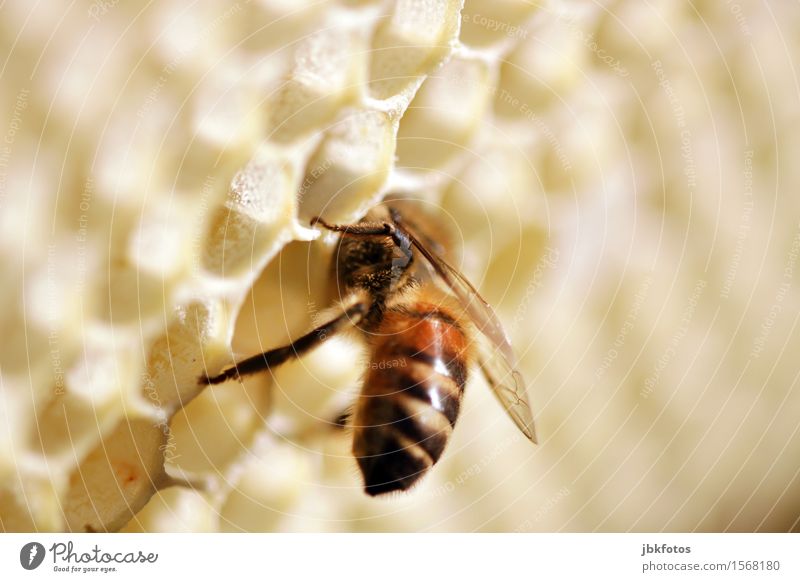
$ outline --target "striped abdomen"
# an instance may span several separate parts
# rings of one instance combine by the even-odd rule
[[[457,419],[466,378],[466,355],[467,339],[458,323],[434,305],[420,302],[408,307],[389,309],[370,337],[372,352],[369,368],[355,412],[353,453],[357,460],[364,478],[366,492],[371,495],[407,489],[423,475],[440,457]]]

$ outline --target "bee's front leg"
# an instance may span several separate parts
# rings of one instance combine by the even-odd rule
[[[200,377],[199,384],[205,385],[214,384],[219,384],[233,378],[238,378],[275,367],[290,359],[300,356],[339,332],[352,326],[358,325],[368,313],[372,302],[366,297],[360,296],[355,298],[337,317],[319,326],[288,345],[273,349],[251,357],[232,365],[215,376],[204,375]]]

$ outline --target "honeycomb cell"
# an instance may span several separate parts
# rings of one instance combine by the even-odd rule
[[[168,2],[156,4],[149,10],[137,10],[145,13],[147,31],[142,31],[152,38],[152,50],[162,61],[165,68],[162,72],[166,78],[165,86],[173,74],[184,74],[190,77],[197,77],[207,70],[209,64],[214,62],[228,39],[226,23],[232,23],[241,11],[241,4],[237,3],[229,6],[213,2],[201,1],[194,6],[194,10],[186,10],[178,4]],[[123,7],[114,5],[113,11]],[[183,88],[185,84],[175,82]]]
[[[269,77],[272,70],[265,66],[258,68],[255,74],[243,76],[240,69],[245,65],[226,60],[221,65],[210,70],[199,87],[195,88],[192,101],[191,122],[200,144],[217,156],[232,158],[231,164],[240,166],[247,160],[247,152],[251,152],[262,138],[262,129],[265,124],[263,102],[265,90],[269,90],[273,86]],[[243,58],[235,54],[230,60]],[[204,174],[198,172],[194,175],[195,179]]]
[[[103,323],[121,325],[144,325],[162,315],[171,291],[163,277],[139,269],[125,260],[112,259],[105,266],[107,270],[95,274],[92,284],[96,290],[98,315]]]
[[[227,498],[220,511],[221,531],[243,532],[281,531],[281,522],[294,502],[301,498],[309,486],[312,473],[308,458],[300,451],[288,445],[270,446],[268,450],[251,459],[241,470],[235,488]]]
[[[129,533],[148,532],[159,533],[168,533],[213,532],[218,531],[218,515],[212,501],[202,492],[185,487],[173,486],[158,491],[150,500],[121,531]]]
[[[168,431],[165,425],[154,424],[151,419],[123,419],[113,431],[99,442],[97,446],[70,475],[64,507],[67,529],[74,532],[101,531],[116,531],[129,521],[134,514],[144,506],[165,478],[163,462],[165,452],[169,447],[167,439]]]
[[[265,372],[267,378],[256,376],[250,377],[243,382],[233,381],[206,388],[199,396],[177,413],[171,422],[170,428],[175,447],[171,454],[170,463],[185,474],[209,473],[216,476],[223,475],[231,462],[248,451],[254,434],[263,424],[266,411],[269,372]]]
[[[283,158],[262,152],[234,177],[226,202],[212,214],[205,240],[205,248],[202,259],[202,266],[211,273],[219,277],[239,277],[261,266],[269,256],[277,252],[289,239],[294,210],[294,173],[291,164]]]
[[[22,482],[17,474],[13,480],[6,481],[0,488],[0,529],[7,532],[58,531],[63,530],[63,524],[59,496],[54,482],[41,475],[26,477]]]
[[[54,457],[61,457],[72,454],[82,456],[80,452],[85,450],[87,443],[90,447],[99,437],[99,426],[95,418],[95,411],[90,402],[73,394],[61,393],[51,400],[43,410],[37,412],[35,428],[29,438],[32,444],[32,448],[40,450],[45,456]]]
[[[323,435],[332,428],[332,423],[345,411],[351,408],[360,387],[360,379],[363,375],[366,364],[363,352],[358,345],[344,338],[331,338],[303,357],[284,364],[274,372],[274,382],[271,388],[273,396],[271,409],[272,417],[266,421],[277,427],[283,426],[291,434]]]
[[[395,125],[387,114],[369,109],[345,111],[337,123],[333,125],[307,164],[306,176],[299,193],[299,214],[301,221],[307,223],[313,216],[323,216],[330,221],[352,220],[363,215],[367,209],[378,201],[382,187],[389,175],[392,166],[395,149]]]
[[[564,100],[581,79],[588,66],[588,50],[583,43],[584,38],[570,21],[549,20],[546,25],[531,28],[531,33],[528,38],[518,44],[504,60],[500,69],[500,78],[494,100],[495,111],[499,114],[517,119],[528,119],[536,115],[542,115],[551,106]]]
[[[556,277],[557,270],[564,268],[564,259],[552,239],[548,239],[546,231],[536,224],[525,227],[513,243],[499,244],[486,270],[481,288],[484,297],[500,310],[506,310],[509,333],[518,333],[529,312],[534,307],[537,293],[542,293]]]
[[[142,398],[167,418],[178,409],[192,400],[202,388],[197,382],[201,374],[213,372],[229,360],[230,355],[225,340],[227,333],[226,311],[220,301],[205,300],[187,304],[178,308],[175,319],[169,326],[163,336],[153,341],[147,361],[147,369],[142,388]]]
[[[467,147],[471,138],[485,114],[494,87],[486,61],[456,57],[428,77],[416,95],[400,123],[397,139],[398,166],[414,170],[424,170],[441,167]]]
[[[22,299],[19,295],[5,304],[12,307],[0,317],[0,329],[7,330],[4,349],[0,351],[0,366],[5,374],[24,374],[28,369],[28,353],[33,353],[39,355],[47,354],[51,348],[48,330],[34,325],[26,325],[25,315],[22,309]]]
[[[521,225],[532,222],[547,222],[547,212],[542,187],[537,178],[533,157],[524,149],[512,145],[503,140],[503,133],[498,131],[497,142],[490,136],[481,136],[487,140],[475,145],[473,149],[461,159],[466,162],[458,180],[451,182],[444,191],[442,203],[459,234],[480,246],[488,244],[493,250],[509,241],[519,237]],[[492,225],[505,218],[505,226],[501,229],[493,229]],[[465,256],[471,255],[465,250]]]
[[[274,347],[287,344],[310,329],[319,321],[320,312],[330,304],[330,249],[324,244],[307,244],[303,242],[293,242],[286,246],[281,252],[263,271],[250,290],[238,313],[231,346],[235,353],[246,354],[258,353]]]
[[[487,46],[499,42],[521,40],[527,38],[529,31],[524,25],[525,20],[531,16],[539,7],[541,3],[524,0],[466,0],[461,16],[461,28],[460,39],[466,44],[477,47]]]
[[[373,36],[369,75],[369,89],[372,96],[378,99],[386,99],[415,87],[421,76],[427,74],[441,64],[448,55],[455,40],[459,25],[459,2],[448,0],[398,0],[391,16],[383,21]]]
[[[191,242],[199,237],[197,209],[194,205],[187,205],[179,197],[174,197],[169,205],[151,205],[136,227],[131,232],[128,252],[130,260],[141,271],[161,279],[168,279],[177,275],[179,270],[185,267],[191,260],[192,247]]]
[[[223,130],[215,129],[215,125],[228,124],[227,129],[237,121],[225,118],[224,112],[215,112],[218,116],[215,120],[209,116],[199,119],[187,112],[180,122],[177,134],[190,133],[194,138],[190,141],[166,146],[170,152],[174,153],[174,158],[166,155],[161,161],[168,169],[167,179],[177,193],[190,193],[190,197],[197,201],[197,194],[218,177],[228,178],[246,165],[258,143],[245,113],[240,113],[246,118],[237,122],[241,125],[247,127],[247,133],[237,133],[236,139],[222,134]],[[223,192],[213,191],[213,198],[224,199]],[[171,141],[174,137],[169,135],[166,140]],[[254,119],[257,114],[252,112]]]
[[[322,28],[329,13],[331,1],[327,0],[258,0],[241,4],[239,9],[232,20],[236,33],[237,40],[247,52],[257,55],[272,55],[279,57],[291,52],[301,41]]]
[[[280,142],[292,141],[313,129],[323,128],[333,119],[340,108],[357,97],[364,75],[366,49],[363,36],[356,31],[334,28],[316,33],[304,41],[297,51],[294,68],[289,78],[270,103],[270,121],[268,129],[269,137]]]
[[[37,529],[30,507],[22,496],[14,493],[14,491],[5,487],[0,487],[0,530],[6,533],[13,532],[31,532]]]
[[[143,359],[142,355],[136,348],[135,341],[125,341],[124,334],[114,340],[101,331],[95,330],[86,335],[83,351],[75,358],[65,375],[67,393],[80,397],[92,406],[97,421],[101,422],[110,417],[116,420],[122,409],[127,408],[140,411],[144,402],[135,387],[139,383]]]
[[[0,417],[0,423],[5,429],[0,435],[0,484],[9,481],[17,471],[18,442],[25,440],[30,431],[34,421],[30,400],[20,397],[24,393],[25,384],[21,378],[16,378],[7,374],[0,374]]]

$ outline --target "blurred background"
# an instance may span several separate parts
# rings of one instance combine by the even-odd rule
[[[0,6],[0,385],[0,529],[7,531],[796,531],[800,530],[800,391],[797,367],[800,235],[799,100],[800,9],[797,4],[757,1],[400,0],[161,2],[143,7],[125,0],[33,3],[11,0]],[[306,228],[314,214],[339,222],[356,220],[387,195],[409,198],[442,221],[458,265],[496,308],[514,343],[535,409],[539,446],[521,437],[476,374],[468,386],[461,418],[442,459],[418,487],[406,494],[374,499],[363,494],[348,431],[330,425],[355,399],[369,358],[355,338],[335,338],[300,360],[259,376],[201,390],[196,379],[237,359],[286,343],[329,314],[328,266],[333,238]]]

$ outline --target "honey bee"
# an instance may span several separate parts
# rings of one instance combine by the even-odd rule
[[[447,249],[437,242],[441,230],[427,221],[413,219],[411,210],[398,201],[379,205],[357,223],[347,225],[331,224],[316,216],[310,224],[340,233],[332,266],[332,281],[341,300],[341,311],[336,317],[289,344],[240,361],[214,376],[201,378],[201,383],[214,384],[275,367],[288,360],[301,355],[343,330],[355,327],[367,341],[371,361],[352,415],[353,451],[363,477],[365,493],[373,496],[410,488],[439,460],[458,419],[460,407],[471,364],[476,363],[494,394],[518,428],[531,442],[536,442],[533,417],[510,342],[494,311],[462,274],[440,257]]]

